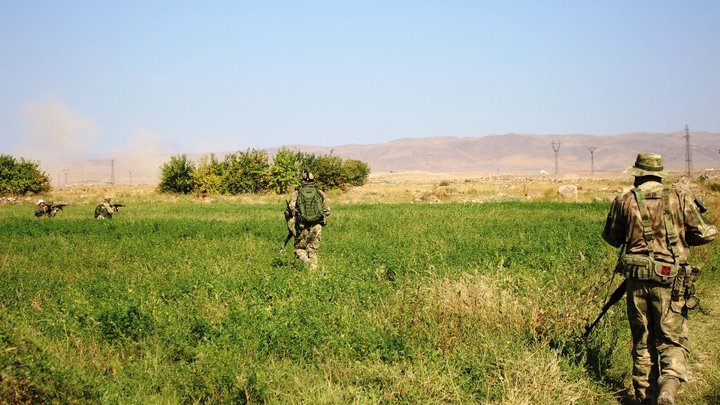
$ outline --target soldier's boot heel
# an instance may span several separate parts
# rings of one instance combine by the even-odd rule
[[[663,382],[660,387],[660,394],[658,397],[657,405],[675,405],[677,400],[675,400],[679,387],[680,387],[680,383],[678,379],[674,377],[667,377]]]

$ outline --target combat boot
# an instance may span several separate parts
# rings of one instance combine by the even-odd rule
[[[676,403],[675,398],[677,394],[680,384],[679,380],[675,377],[666,377],[663,381],[660,387],[660,394],[658,398],[657,405],[675,405]]]

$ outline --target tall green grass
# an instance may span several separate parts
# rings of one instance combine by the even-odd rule
[[[128,206],[111,220],[93,221],[91,204],[74,204],[52,220],[34,220],[30,205],[0,206],[0,398],[7,402],[200,403],[417,403],[613,403],[630,381],[629,334],[621,305],[611,312],[587,342],[579,338],[587,319],[593,319],[611,287],[607,283],[617,256],[600,238],[608,204],[537,203],[336,205],[323,235],[319,270],[309,271],[279,249],[286,232],[281,204],[239,204],[221,200],[207,204],[184,198],[172,203],[127,199]],[[700,349],[695,374],[704,379],[686,394],[687,403],[717,398],[718,357]],[[704,287],[718,281],[715,248],[701,249],[698,259],[706,268],[701,284],[708,312],[718,310],[717,294]],[[717,318],[693,313],[692,327],[718,328]]]

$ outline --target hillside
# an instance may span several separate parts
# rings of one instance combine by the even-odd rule
[[[408,172],[509,173],[513,174],[538,173],[543,170],[551,174],[555,172],[553,141],[559,142],[558,161],[558,174],[577,173],[589,173],[591,169],[590,147],[594,147],[594,168],[597,173],[620,172],[632,164],[637,153],[641,151],[655,151],[664,155],[667,170],[684,171],[686,166],[686,154],[684,133],[679,131],[672,133],[639,133],[605,136],[575,134],[563,135],[543,135],[511,134],[476,137],[456,137],[452,136],[402,139],[380,144],[360,144],[333,146],[285,145],[285,147],[320,154],[333,153],[344,158],[358,159],[369,163],[372,172]],[[113,176],[116,184],[157,184],[161,166],[172,155],[155,153],[143,155],[122,155],[64,161],[60,159],[41,161],[41,168],[53,178],[53,185],[76,184],[108,184]],[[691,137],[691,155],[694,170],[699,171],[720,166],[720,133],[692,132]],[[195,160],[206,153],[215,153],[221,160],[229,151],[200,151],[187,154]],[[272,155],[278,148],[272,148],[267,151]]]

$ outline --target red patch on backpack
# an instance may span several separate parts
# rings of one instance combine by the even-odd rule
[[[667,276],[671,274],[671,267],[667,266],[662,266],[661,269],[661,274],[665,276]]]

